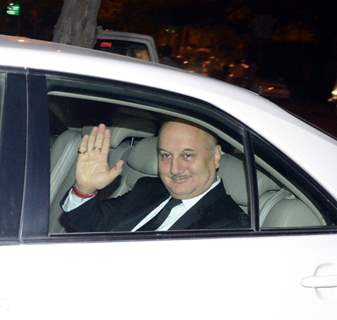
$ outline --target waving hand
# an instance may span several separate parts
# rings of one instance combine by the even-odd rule
[[[89,135],[84,135],[79,148],[79,154],[76,166],[76,186],[79,191],[86,194],[92,193],[103,188],[112,182],[121,173],[123,166],[123,161],[119,160],[111,169],[108,164],[108,158],[111,136],[111,132],[104,124],[100,124],[98,127],[94,127]]]

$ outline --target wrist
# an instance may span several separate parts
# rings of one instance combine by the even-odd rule
[[[72,190],[73,193],[78,197],[84,199],[94,197],[97,193],[97,191],[91,192],[84,192],[81,190],[75,185],[73,185]]]

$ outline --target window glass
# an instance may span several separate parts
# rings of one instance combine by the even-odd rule
[[[229,125],[208,120],[210,110],[195,115],[196,106],[193,104],[193,117],[183,108],[191,102],[179,101],[177,96],[173,99],[161,92],[157,101],[153,92],[139,87],[135,90],[111,83],[48,77],[48,96],[50,127],[51,173],[50,192],[50,234],[57,234],[69,232],[122,232],[151,231],[147,225],[156,216],[160,216],[162,208],[170,197],[170,193],[184,200],[174,208],[154,230],[160,231],[191,230],[225,230],[232,231],[250,228],[250,213],[244,157],[244,148],[240,134]],[[78,151],[83,135],[90,133],[93,127],[103,122],[110,130],[112,134],[108,152],[108,164],[110,168],[120,160],[125,161],[121,174],[91,199],[86,199],[81,190],[69,191],[75,183],[75,168],[78,157],[87,158],[94,154],[87,152],[88,146],[79,149],[84,153],[79,156]],[[171,125],[159,131],[163,124],[171,120]],[[158,144],[158,136],[160,132],[162,138]],[[63,210],[71,210],[63,214]]]
[[[279,152],[268,145],[259,138],[255,137],[254,148],[256,153],[255,157],[257,172],[258,194],[260,211],[259,218],[260,228],[265,229],[296,228],[321,228],[334,227],[337,222],[337,218],[334,213],[336,210],[330,206],[327,197],[313,181],[293,163]]]
[[[115,40],[103,39],[105,40],[100,40],[96,43],[95,48],[100,50],[127,56],[138,58],[147,61],[151,60],[150,59],[150,57],[148,49],[146,45],[141,43],[133,42],[129,41]]]

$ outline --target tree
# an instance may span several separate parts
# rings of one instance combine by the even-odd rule
[[[101,0],[64,0],[62,9],[54,30],[53,41],[68,44],[79,46],[92,48],[94,44],[96,35],[97,19],[98,14],[101,4]]]

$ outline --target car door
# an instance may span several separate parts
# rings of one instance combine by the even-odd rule
[[[159,319],[187,318],[196,319],[242,319],[246,318],[271,319],[334,319],[336,299],[336,254],[337,235],[333,222],[320,226],[274,227],[264,228],[259,221],[260,186],[258,182],[260,174],[273,174],[279,178],[270,167],[276,164],[275,170],[283,177],[284,172],[302,171],[274,149],[253,132],[221,110],[202,101],[141,86],[64,74],[45,74],[31,71],[28,81],[28,125],[25,186],[19,237],[20,245],[4,245],[0,247],[1,262],[0,271],[0,319],[34,318],[41,319],[79,318],[84,319]],[[240,197],[246,199],[247,210],[251,223],[249,228],[138,233],[122,232],[68,234],[64,232],[50,232],[48,219],[50,215],[49,201],[50,133],[52,129],[50,108],[62,115],[72,115],[72,108],[80,108],[81,112],[74,112],[84,119],[91,118],[101,110],[129,108],[158,116],[171,115],[188,119],[215,131],[235,148],[230,157],[242,160],[243,171],[231,180],[239,181]],[[308,177],[286,175],[290,185],[307,199],[334,219],[336,215],[335,201]],[[85,111],[85,106],[95,106],[94,113]],[[269,162],[268,151],[276,153]],[[75,125],[78,118],[74,118],[68,123]],[[284,170],[276,165],[282,160]],[[61,128],[63,124],[58,124],[55,133]],[[60,106],[64,106],[66,113],[61,112]],[[236,174],[232,166],[230,172]]]

